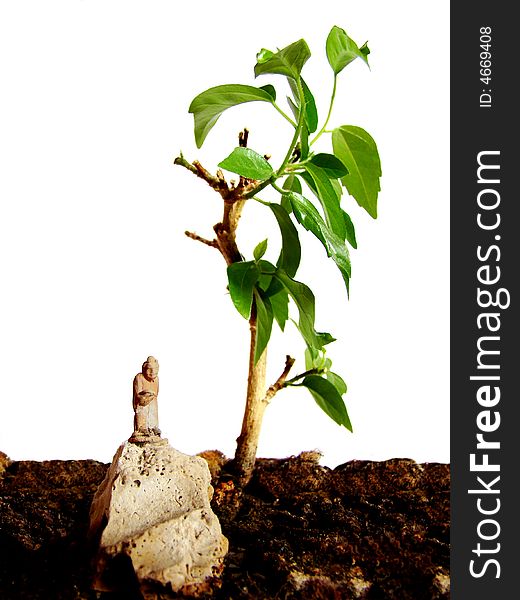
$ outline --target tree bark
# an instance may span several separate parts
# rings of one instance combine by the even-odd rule
[[[254,361],[256,346],[257,320],[255,304],[253,301],[250,323],[250,333],[251,337],[250,346],[248,383],[247,387],[246,406],[243,419],[241,433],[237,440],[237,449],[235,455],[234,464],[239,483],[243,488],[249,481],[253,472],[263,417],[268,403],[266,396],[266,364],[267,350],[263,352],[256,365]]]

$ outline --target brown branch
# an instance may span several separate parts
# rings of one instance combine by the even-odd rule
[[[233,204],[249,197],[253,191],[253,193],[261,189],[266,186],[268,182],[263,182],[259,185],[258,181],[245,178],[240,176],[238,185],[233,185],[229,186],[225,179],[222,170],[218,170],[215,177],[196,160],[190,163],[181,155],[174,160],[174,164],[182,166],[200,178],[207,182],[209,186],[218,191],[225,203],[229,204]]]
[[[286,380],[289,373],[295,361],[296,360],[288,355],[287,354],[286,359],[285,368],[274,384],[269,387],[264,397],[263,402],[267,404],[271,401],[275,394],[282,389],[285,385]]]
[[[214,176],[196,160],[190,163],[186,160],[182,154],[174,160],[174,164],[184,167],[197,176],[207,182],[209,186],[218,191],[225,201],[233,200],[233,198],[229,198],[230,194],[230,189],[224,178],[224,176],[221,170],[217,171],[217,176]]]
[[[265,349],[255,363],[257,328],[257,316],[256,301],[253,300],[249,322],[250,330],[249,364],[248,369],[248,379],[245,410],[240,435],[237,440],[237,446],[234,463],[238,478],[239,487],[245,487],[249,481],[253,472],[263,417],[268,404],[262,401],[265,390],[266,362],[267,350]]]
[[[197,170],[192,164],[187,161],[181,153],[174,161],[174,164],[177,165],[181,166],[189,170],[193,173],[197,175],[198,175],[198,171]]]
[[[218,169],[215,176],[202,166],[200,162],[196,160],[191,163],[187,161],[182,154],[174,160],[174,164],[182,166],[206,182],[211,187],[220,194],[224,202],[222,220],[213,227],[217,239],[208,240],[190,232],[186,232],[187,236],[209,246],[219,249],[228,265],[243,260],[236,243],[236,229],[248,194],[260,187],[257,181],[240,176],[238,183],[233,182],[227,183],[222,170]],[[245,128],[239,135],[239,146],[247,147],[249,131]]]
[[[219,249],[218,241],[214,240],[209,240],[202,237],[197,234],[194,233],[189,231],[185,231],[185,235],[190,238],[196,241],[198,241],[206,245]]]
[[[228,266],[234,263],[242,261],[242,257],[236,244],[235,237],[231,232],[224,227],[223,223],[218,223],[213,227],[217,237],[217,246],[225,260]]]
[[[220,168],[217,172],[216,177],[212,175],[201,165],[199,161],[193,161],[193,165],[197,171],[197,175],[201,178],[205,180],[212,188],[219,192],[223,199],[226,201],[228,200],[230,194],[230,190],[226,182],[223,174]]]

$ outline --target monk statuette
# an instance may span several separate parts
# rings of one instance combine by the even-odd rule
[[[157,399],[159,388],[158,374],[159,366],[158,362],[153,356],[149,356],[142,366],[142,372],[136,375],[133,382],[134,431],[130,439],[133,442],[142,442],[153,441],[160,438],[161,433],[158,424],[158,406]]]
[[[196,598],[212,589],[213,581],[222,571],[228,543],[210,503],[213,491],[208,463],[201,457],[187,455],[173,448],[161,434],[158,427],[157,398],[159,389],[157,360],[150,355],[142,366],[142,372],[135,376],[133,386],[134,431],[130,439],[120,445],[104,478],[94,496],[91,507],[89,537],[91,541],[98,543],[98,551],[94,558],[94,590],[117,592],[117,597],[128,597],[126,593],[130,590],[133,599],[135,585],[139,585],[143,598],[165,597],[161,590],[170,598],[169,591],[179,592],[181,597]]]

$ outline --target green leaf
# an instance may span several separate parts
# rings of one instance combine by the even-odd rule
[[[302,381],[302,385],[310,391],[314,399],[320,408],[332,419],[339,425],[345,427],[352,432],[352,426],[345,405],[341,396],[337,390],[331,382],[317,375],[309,375]]]
[[[273,312],[269,298],[267,298],[256,290],[255,290],[254,294],[255,298],[256,312],[257,323],[256,321],[256,337],[254,363],[256,364],[267,346],[272,332],[273,316]]]
[[[332,134],[332,141],[334,153],[345,165],[349,169],[349,174],[343,177],[341,181],[348,191],[355,199],[359,205],[367,211],[373,218],[377,218],[377,200],[380,189],[381,165],[376,143],[370,135],[360,127],[344,125],[334,130]]]
[[[327,380],[333,385],[341,396],[347,392],[347,385],[341,376],[329,370],[326,375]]]
[[[265,239],[256,246],[253,252],[254,257],[255,261],[259,261],[263,256],[265,253],[267,249],[268,244],[268,240],[266,239]]]
[[[270,274],[272,275],[276,273],[277,267],[268,261],[264,260],[260,260],[258,264],[259,267],[261,272],[266,274]]]
[[[310,163],[306,163],[305,169],[312,179],[309,186],[316,195],[323,209],[327,226],[339,237],[344,240],[346,235],[345,222],[340,205],[340,199],[326,173],[320,168]],[[303,177],[307,182],[308,180],[304,175]]]
[[[291,173],[286,179],[282,187],[284,190],[293,191],[302,194],[302,186],[300,181],[297,175]],[[285,195],[281,195],[281,206],[286,210],[288,214],[292,214],[292,207],[288,199]]]
[[[325,370],[329,370],[332,364],[332,361],[326,357],[326,352],[325,345],[336,340],[329,333],[322,333],[317,335],[323,343],[323,347],[318,349],[307,347],[305,351],[305,366],[306,370],[316,369]]]
[[[267,160],[262,156],[256,152],[246,147],[236,147],[229,156],[219,163],[219,167],[250,179],[259,180],[265,180],[270,178],[273,173],[273,169]]]
[[[316,354],[317,356],[317,351],[308,347],[305,350],[305,368],[306,370],[310,370],[314,368],[314,358]]]
[[[338,179],[331,179],[330,181],[333,186],[336,193],[341,200],[341,196],[342,198],[344,188],[341,183],[342,182]]]
[[[326,45],[326,52],[329,63],[333,70],[335,75],[339,74],[347,65],[357,58],[361,58],[368,66],[368,61],[367,57],[370,51],[365,43],[360,49],[355,42],[348,36],[344,30],[334,25],[327,38]]]
[[[327,227],[323,219],[314,205],[306,198],[302,195],[294,192],[287,192],[285,195],[290,202],[297,220],[304,228],[311,232],[320,240],[327,250],[327,255],[330,256],[325,237],[323,232]]]
[[[273,102],[277,101],[276,100],[276,90],[273,85],[269,84],[263,86],[260,86],[259,90],[260,89],[266,91],[271,97]]]
[[[293,191],[302,194],[302,186],[300,181],[297,175],[291,173],[286,179],[283,185],[283,189],[289,191]]]
[[[313,348],[319,348],[323,346],[318,333],[314,330],[315,312],[315,298],[313,293],[308,286],[289,277],[282,269],[278,269],[274,276],[280,282],[296,304],[299,312],[299,318],[298,327],[307,345]]]
[[[326,224],[316,208],[310,201],[303,196],[294,192],[286,192],[291,203],[295,215],[299,223],[306,229],[311,232],[319,239],[326,249],[328,256],[332,258],[338,267],[348,288],[351,271],[351,267],[349,253],[344,241],[328,228]]]
[[[305,40],[301,39],[291,44],[275,53],[266,49],[262,49],[257,55],[257,63],[254,70],[256,78],[262,74],[280,74],[297,80],[300,75],[301,71],[305,63],[311,55],[309,48]]]
[[[266,86],[263,88],[257,88],[252,86],[237,84],[229,84],[213,87],[203,92],[194,98],[190,105],[189,110],[194,116],[194,130],[197,147],[200,148],[208,134],[219,118],[222,113],[227,109],[233,106],[252,101],[258,101],[273,102],[272,86]]]
[[[271,282],[269,286],[265,291],[265,295],[270,298],[277,294],[284,289],[283,286],[280,281],[273,276]]]
[[[288,319],[289,313],[288,309],[289,301],[289,296],[286,290],[282,289],[281,291],[269,297],[272,306],[273,314],[281,330],[284,331],[285,325]]]
[[[367,44],[367,42],[365,42],[359,49],[365,58],[364,58],[366,63],[368,64],[368,55],[370,54],[370,50]]]
[[[312,133],[315,132],[318,126],[318,116],[316,103],[314,97],[306,83],[302,77],[301,82],[304,94],[305,112],[305,122],[307,126],[308,133]],[[293,78],[289,78],[288,81],[295,101],[291,107],[294,115],[296,109],[297,113],[293,116],[298,120],[299,108],[299,95],[297,86]]]
[[[270,203],[269,206],[277,220],[282,236],[282,249],[277,263],[290,277],[294,277],[300,264],[301,254],[301,248],[299,240],[298,232],[285,208],[278,204]]]
[[[287,101],[293,115],[296,121],[300,120],[299,119],[299,109],[298,107],[293,100],[293,99],[288,96],[287,97]]]
[[[316,131],[318,126],[318,115],[316,103],[313,95],[307,85],[302,78],[301,81],[304,93],[305,105],[305,118],[307,126],[308,133],[312,133]]]
[[[252,305],[254,288],[259,278],[260,274],[259,268],[255,262],[252,261],[248,262],[240,262],[234,263],[228,266],[227,271],[230,295],[233,302],[237,310],[244,318],[249,319]]]
[[[327,364],[331,364],[330,359],[326,358],[326,352],[324,348],[320,349],[312,349],[306,348],[306,369],[315,369],[323,371],[327,368]]]
[[[258,265],[261,273],[260,280],[260,286],[266,297],[270,297],[276,294],[283,289],[282,285],[277,279],[273,277],[276,272],[277,267],[268,261],[264,260],[259,260]]]
[[[274,55],[274,53],[270,50],[263,48],[256,54],[257,61],[259,64],[263,64],[270,60]]]
[[[271,285],[273,280],[273,276],[269,274],[261,273],[257,283],[257,286],[262,292],[267,293]]]
[[[344,218],[346,230],[346,239],[351,246],[355,249],[357,249],[357,242],[356,238],[354,225],[352,221],[350,216],[343,209],[342,211]]]
[[[329,178],[334,179],[340,178],[348,174],[348,170],[342,162],[337,157],[332,154],[324,153],[320,153],[315,155],[310,159],[310,163],[321,169]]]
[[[318,334],[317,332],[318,339],[319,337],[321,347],[322,347],[336,341],[336,337],[335,339],[330,333],[324,332],[319,332]]]

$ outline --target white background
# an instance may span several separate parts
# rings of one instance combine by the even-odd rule
[[[90,458],[107,461],[132,430],[131,383],[149,353],[160,360],[160,421],[164,433],[175,447],[188,453],[217,448],[232,456],[242,417],[248,350],[248,327],[227,296],[224,262],[217,252],[182,235],[186,228],[209,237],[221,211],[220,198],[201,181],[171,163],[181,149],[189,160],[197,158],[211,171],[234,148],[239,129],[250,128],[250,146],[279,164],[291,135],[290,126],[267,104],[253,103],[226,112],[199,151],[195,148],[189,103],[198,92],[220,83],[276,84],[281,106],[287,91],[281,76],[252,77],[256,53],[262,47],[276,49],[304,37],[314,53],[303,72],[325,117],[332,78],[323,47],[330,27],[340,25],[359,45],[369,39],[371,70],[357,60],[341,73],[332,125],[351,124],[366,128],[378,143],[383,169],[378,221],[374,221],[347,196],[344,204],[356,224],[359,249],[352,252],[351,297],[348,301],[339,273],[310,234],[300,233],[305,255],[298,277],[311,285],[317,297],[317,327],[338,337],[327,353],[350,387],[346,399],[355,434],[335,425],[304,390],[286,390],[276,396],[266,415],[259,451],[260,456],[284,456],[319,447],[324,452],[323,463],[332,466],[353,459],[413,458],[419,461],[449,461],[448,231],[449,221],[448,2],[379,1],[263,2],[120,2],[67,0],[62,2],[5,2],[0,5],[0,259],[1,263],[0,362],[0,449],[15,459]],[[244,212],[239,245],[246,256],[267,235],[270,241],[267,259],[276,260],[280,237],[269,210],[251,203]],[[274,381],[283,367],[286,352],[298,358],[294,373],[304,370],[302,343],[293,332],[284,337],[276,332],[269,357],[269,379]]]

